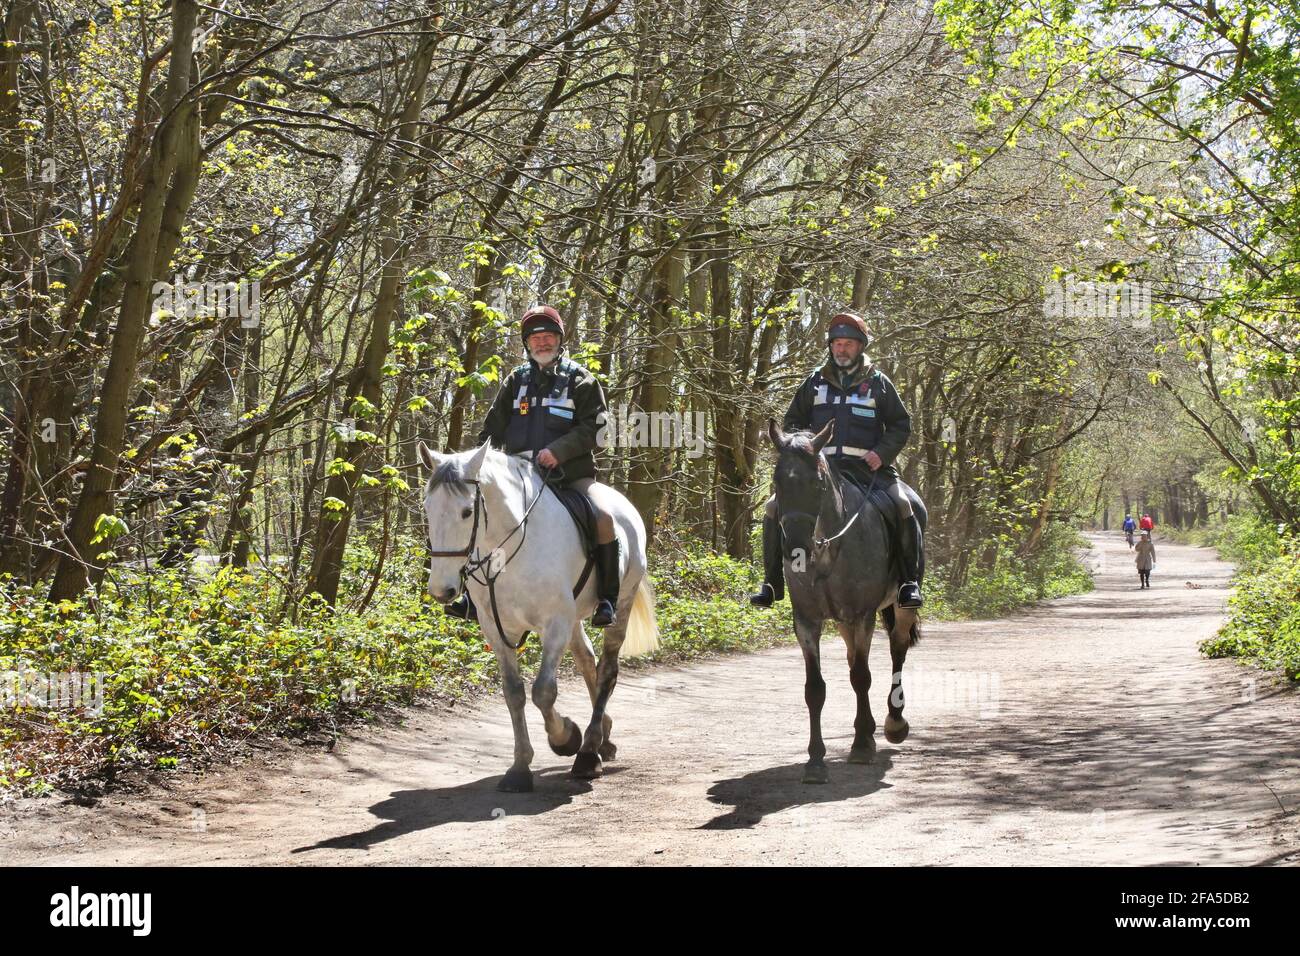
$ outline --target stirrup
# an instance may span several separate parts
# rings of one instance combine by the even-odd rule
[[[604,628],[613,625],[616,621],[616,612],[612,602],[607,599],[601,599],[598,603],[590,622],[593,627]]]
[[[903,608],[917,608],[923,606],[923,598],[918,584],[914,582],[906,582],[900,586],[897,599],[898,605]]]
[[[774,587],[769,583],[764,582],[757,593],[750,594],[748,599],[750,604],[757,607],[769,608],[772,607],[776,600]]]

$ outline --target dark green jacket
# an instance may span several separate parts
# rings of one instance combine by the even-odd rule
[[[561,484],[596,475],[595,453],[600,416],[606,412],[606,402],[600,383],[588,369],[562,355],[546,372],[531,359],[512,370],[503,382],[478,437],[478,444],[488,441],[510,454],[535,453],[548,448],[560,462],[563,470]]]
[[[907,442],[911,432],[910,415],[892,382],[884,373],[865,361],[843,372],[831,360],[812,373],[797,389],[783,421],[784,430],[820,430],[830,418],[836,421],[835,434],[828,446],[828,453],[840,467],[870,479],[870,469],[857,452],[844,453],[839,450],[846,447],[874,450],[881,460],[880,478],[897,478],[892,464]]]

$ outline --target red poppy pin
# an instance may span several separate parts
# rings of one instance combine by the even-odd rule
[[[859,394],[866,396],[869,392],[869,383],[865,381],[860,384],[859,389]]]

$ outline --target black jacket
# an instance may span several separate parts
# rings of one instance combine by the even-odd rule
[[[783,429],[819,431],[831,418],[836,421],[835,434],[825,449],[841,468],[869,479],[871,472],[857,449],[874,450],[881,460],[880,477],[898,477],[892,464],[907,442],[911,432],[910,415],[892,382],[883,372],[865,361],[842,373],[831,361],[809,375],[796,391],[783,421]]]
[[[596,475],[595,456],[600,417],[606,410],[606,403],[600,383],[588,369],[562,356],[545,372],[531,359],[512,370],[503,382],[478,436],[478,444],[488,441],[510,454],[535,453],[548,448],[560,462],[563,470],[561,484]]]

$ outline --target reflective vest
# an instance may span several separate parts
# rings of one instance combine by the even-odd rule
[[[518,375],[516,393],[513,399],[511,415],[505,433],[505,451],[509,454],[541,451],[557,438],[571,430],[575,424],[575,404],[572,397],[572,385],[582,366],[561,356],[554,367],[550,388],[543,394],[533,374],[532,363],[526,363],[513,370],[512,375]]]
[[[832,418],[836,423],[831,445],[827,445],[822,451],[829,456],[859,459],[878,444],[884,434],[878,416],[878,400],[883,397],[883,389],[880,383],[879,372],[875,370],[847,394],[826,380],[820,369],[812,376],[813,398],[810,425],[810,431],[820,432]]]

